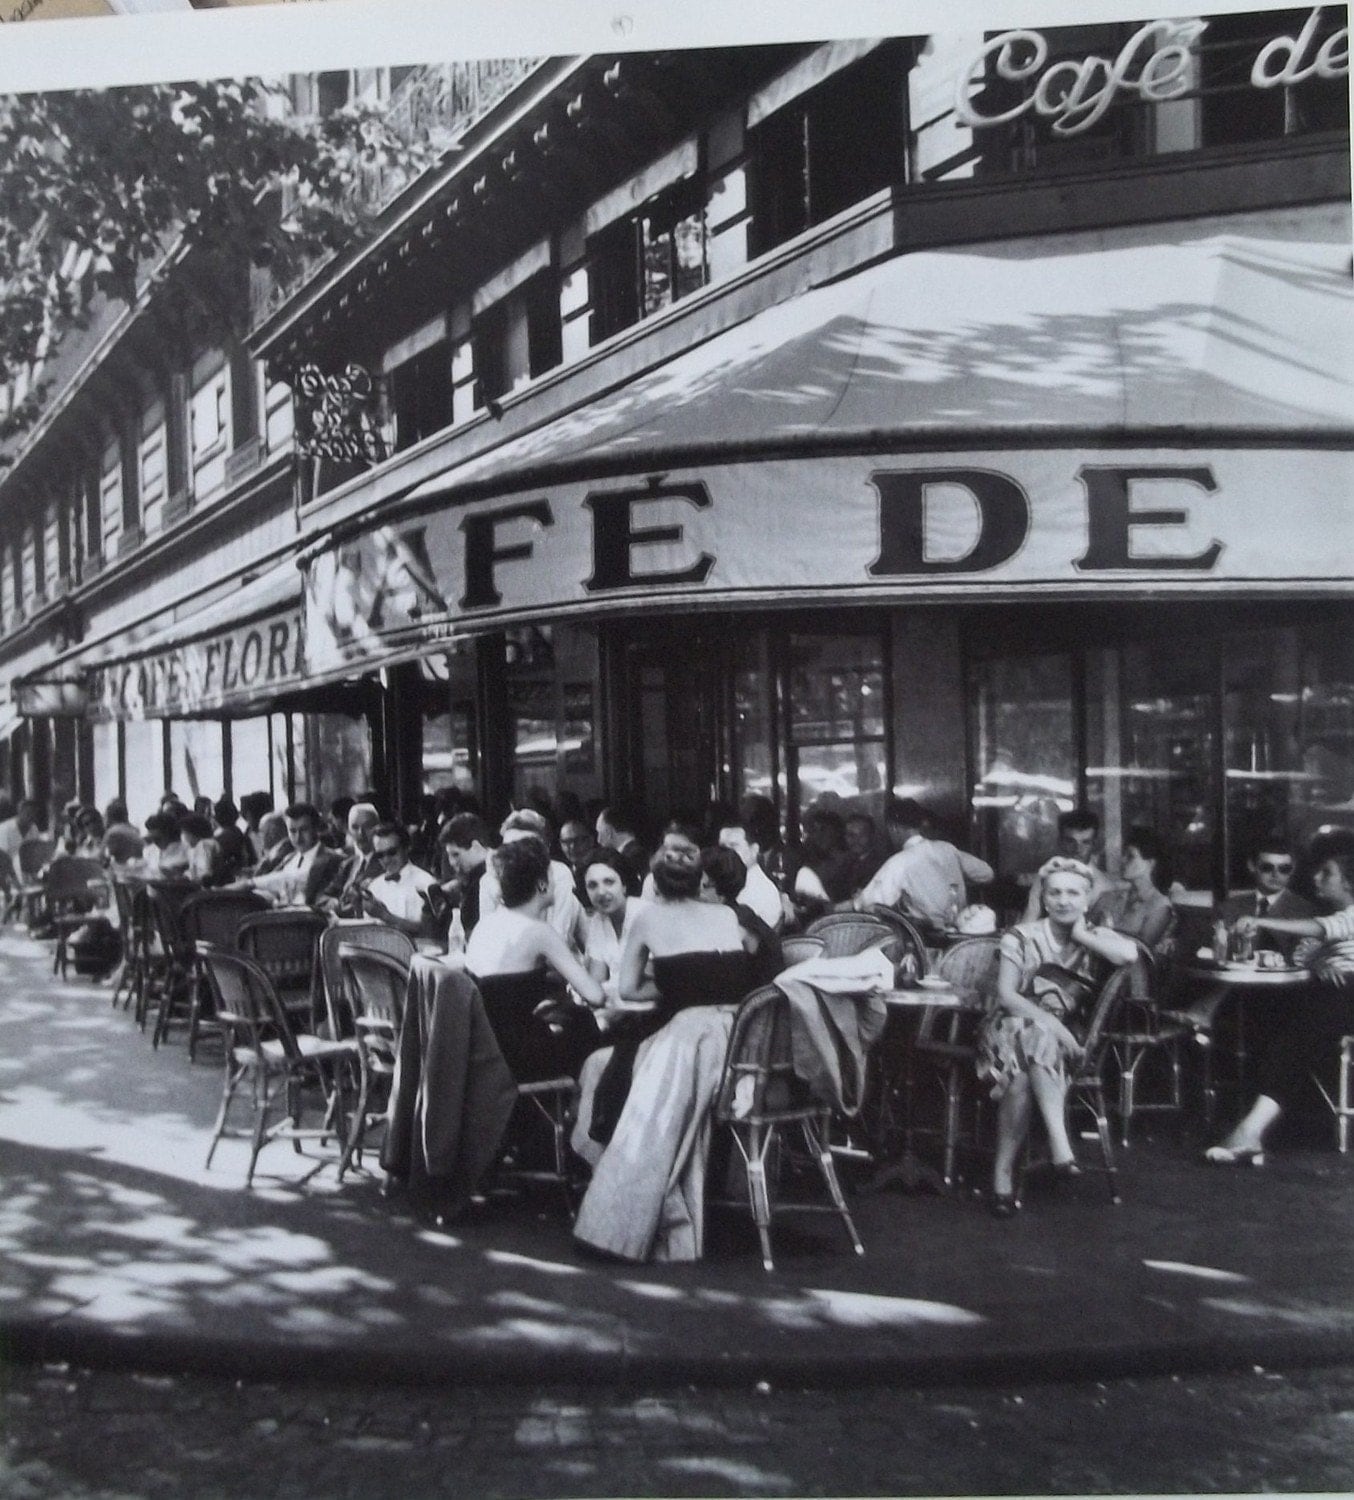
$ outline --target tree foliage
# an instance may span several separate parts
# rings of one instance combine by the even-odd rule
[[[277,109],[280,87],[257,80],[228,80],[15,96],[0,101],[0,383],[32,368],[88,299],[80,281],[92,276],[95,290],[128,302],[176,236],[269,269],[285,283],[318,254],[351,241],[359,232],[373,182],[399,183],[427,164],[428,149],[399,140],[376,107],[355,104],[319,119],[301,119]],[[15,409],[4,426],[14,431],[34,414]]]

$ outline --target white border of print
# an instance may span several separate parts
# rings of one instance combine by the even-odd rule
[[[0,48],[0,93],[60,88],[91,87],[206,76],[237,76],[370,65],[373,55],[392,65],[478,56],[555,55],[592,51],[649,50],[957,30],[979,22],[988,28],[1022,24],[1042,26],[1093,20],[1153,19],[1175,13],[1169,8],[1125,0],[840,0],[828,8],[818,0],[741,0],[736,6],[703,0],[676,6],[654,0],[355,0],[315,0],[315,4],[280,2],[272,5],[45,21],[39,25],[6,28]],[[1259,9],[1254,0],[1210,0],[1209,13]]]

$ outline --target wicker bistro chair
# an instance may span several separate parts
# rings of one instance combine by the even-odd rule
[[[195,1060],[197,1043],[204,1028],[220,1033],[221,1028],[212,1011],[211,990],[196,954],[196,946],[200,941],[224,948],[234,948],[242,920],[269,909],[266,899],[256,892],[244,890],[209,890],[195,893],[184,902],[179,913],[179,923],[184,943],[193,953],[194,976],[188,1025],[188,1053],[190,1062]]]
[[[269,911],[246,917],[239,925],[235,946],[261,967],[270,979],[293,1024],[311,1030],[314,1020],[315,979],[318,943],[329,922],[325,916],[306,907]]]
[[[907,1150],[911,1151],[915,1130],[915,1066],[922,1063],[933,1072],[943,1094],[942,1155],[942,1181],[947,1188],[955,1183],[958,1148],[961,1142],[961,1108],[965,1090],[976,1091],[975,1069],[978,1027],[994,996],[999,956],[999,935],[986,935],[961,939],[938,956],[931,972],[946,982],[964,1001],[962,1008],[929,1006],[920,1011],[913,1043],[912,1065],[905,1074]],[[977,1135],[976,1118],[972,1135]]]
[[[833,912],[818,918],[806,930],[806,935],[819,938],[823,943],[824,956],[829,958],[851,956],[898,936],[898,927],[870,914],[850,912]]]
[[[143,1013],[147,974],[149,938],[148,930],[149,910],[144,885],[114,870],[112,874],[113,899],[122,941],[123,954],[121,964],[114,980],[112,1006],[133,1007],[139,1023]]]
[[[1202,1034],[1198,1022],[1185,1013],[1162,1006],[1158,992],[1160,982],[1156,960],[1150,950],[1139,943],[1139,958],[1132,967],[1127,992],[1109,1036],[1109,1049],[1117,1079],[1117,1111],[1121,1145],[1127,1148],[1133,1115],[1154,1111],[1181,1111],[1183,1104],[1181,1040]],[[1163,1057],[1167,1066],[1165,1097],[1145,1099],[1139,1097],[1140,1075],[1152,1059]]]
[[[755,990],[743,1000],[734,1019],[722,1079],[715,1099],[714,1122],[729,1129],[745,1166],[749,1207],[759,1236],[764,1269],[774,1270],[770,1233],[772,1213],[790,1211],[831,1212],[840,1218],[858,1256],[865,1252],[840,1186],[829,1141],[833,1107],[808,1095],[792,1067],[789,1005],[783,993],[772,984]],[[772,1177],[778,1134],[784,1126],[797,1126],[821,1175],[830,1201],[826,1204],[809,1202],[772,1203]]]
[[[1134,981],[1134,965],[1129,965],[1115,970],[1102,985],[1092,1008],[1083,1043],[1083,1056],[1070,1080],[1067,1095],[1068,1112],[1080,1108],[1090,1113],[1094,1122],[1101,1159],[1100,1170],[1105,1174],[1111,1203],[1121,1203],[1104,1079],[1111,1053],[1113,1035],[1120,1025],[1123,1008],[1130,996]],[[1028,1153],[1021,1174],[1030,1163]],[[1017,1180],[1016,1193],[1019,1198],[1020,1184]]]
[[[1347,1154],[1349,1149],[1351,1121],[1354,1121],[1354,1034],[1340,1037],[1338,1069],[1334,1094],[1326,1082],[1313,1071],[1310,1079],[1335,1120],[1337,1149],[1341,1155]]]
[[[360,1166],[366,1135],[374,1122],[385,1119],[389,1088],[395,1072],[409,976],[409,965],[376,950],[340,942],[337,954],[345,1008],[352,1021],[359,1065],[359,1091],[338,1171],[339,1181],[355,1160]]]
[[[196,951],[213,993],[215,1013],[226,1034],[223,1095],[205,1165],[209,1168],[221,1138],[249,1136],[252,1144],[245,1185],[251,1186],[259,1153],[274,1139],[290,1139],[298,1154],[305,1139],[346,1141],[344,1106],[349,1074],[358,1064],[358,1045],[354,1040],[337,1041],[296,1034],[267,972],[244,955],[199,942]],[[240,1086],[247,1078],[252,1084],[253,1118],[249,1130],[232,1129],[229,1124],[230,1111]],[[325,1115],[318,1127],[303,1124],[307,1092],[322,1091]]]
[[[825,946],[823,939],[805,934],[797,934],[782,939],[782,960],[786,969],[809,959],[824,956]]]
[[[106,871],[96,859],[72,856],[58,856],[47,867],[42,876],[46,917],[55,930],[56,941],[53,958],[53,974],[64,978],[67,972],[70,935],[83,925],[98,899],[97,891],[107,892]]]
[[[331,1037],[352,1036],[354,1019],[348,1004],[348,992],[343,973],[343,948],[378,953],[399,963],[407,975],[416,951],[414,941],[407,935],[383,923],[367,920],[333,919],[319,937],[317,959],[324,1007]]]
[[[475,978],[489,1022],[518,1090],[520,1108],[515,1126],[510,1128],[509,1151],[515,1142],[523,1152],[530,1149],[525,1122],[542,1119],[549,1129],[553,1169],[538,1169],[514,1164],[507,1174],[518,1179],[547,1181],[558,1184],[570,1195],[573,1188],[567,1149],[568,1116],[575,1095],[577,1066],[581,1061],[581,1049],[540,1010],[559,995],[545,970],[533,971]],[[567,1018],[567,1009],[555,1013]]]
[[[35,926],[43,913],[47,888],[39,877],[44,868],[54,859],[57,846],[54,840],[42,838],[24,840],[19,846],[17,858],[17,871],[20,881],[19,887],[12,897],[6,916],[17,915],[29,926]]]
[[[139,1020],[144,1028],[150,1007],[154,1006],[155,1016],[152,1032],[152,1047],[157,1049],[175,1022],[191,1023],[195,962],[192,945],[185,935],[181,920],[182,908],[199,889],[187,881],[148,885],[144,893],[149,913],[149,941],[147,947],[147,975],[146,994]]]

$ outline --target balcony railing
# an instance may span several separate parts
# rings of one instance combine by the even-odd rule
[[[410,145],[425,143],[437,154],[447,150],[542,63],[538,58],[506,58],[430,64],[417,69],[393,91],[387,106],[387,120],[393,133]],[[395,167],[378,167],[363,174],[351,201],[362,219],[374,218],[409,183],[409,177]],[[256,270],[251,276],[251,304],[254,323],[262,321],[305,283],[327,257],[319,257],[283,285],[270,274]]]

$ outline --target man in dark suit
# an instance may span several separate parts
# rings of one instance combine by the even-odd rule
[[[1246,864],[1255,881],[1255,889],[1230,896],[1216,906],[1215,915],[1230,927],[1242,916],[1269,916],[1281,919],[1301,920],[1315,915],[1316,907],[1289,888],[1295,868],[1295,859],[1282,840],[1273,839],[1258,843]],[[1281,952],[1290,961],[1297,940],[1262,930],[1256,932],[1256,947]]]
[[[308,803],[296,803],[286,809],[285,815],[288,838],[294,850],[273,873],[255,876],[249,883],[279,905],[314,905],[327,885],[343,866],[343,855],[322,845],[319,836],[323,821],[317,808]]]
[[[373,842],[374,829],[382,822],[376,805],[366,802],[352,804],[346,815],[348,851],[341,865],[325,887],[316,903],[320,909],[351,917],[361,914],[361,905],[357,887],[379,877],[383,872],[381,862],[374,853]]]

